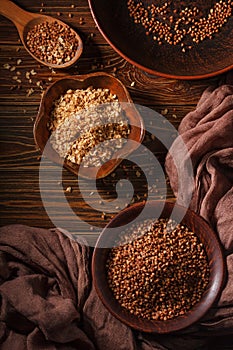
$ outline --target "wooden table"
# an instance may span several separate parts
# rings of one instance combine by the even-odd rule
[[[16,29],[12,23],[4,17],[0,16],[0,106],[0,124],[1,156],[0,161],[1,225],[13,224],[17,223],[46,228],[55,226],[47,214],[41,199],[39,181],[40,152],[36,148],[33,136],[33,126],[41,98],[41,90],[38,82],[42,82],[44,89],[53,81],[66,75],[81,74],[97,71],[112,73],[122,81],[128,89],[134,102],[148,107],[158,112],[165,111],[166,118],[177,128],[182,118],[194,108],[201,94],[206,87],[217,83],[223,76],[197,81],[183,81],[162,78],[157,76],[150,76],[128,63],[115,52],[105,41],[96,27],[90,12],[87,0],[70,1],[52,0],[47,0],[44,4],[37,0],[18,0],[16,3],[25,9],[34,12],[41,12],[58,18],[69,24],[78,31],[84,41],[84,53],[74,68],[64,71],[53,71],[44,66],[39,66],[22,46]],[[115,213],[107,213],[106,203],[100,211],[94,209],[83,200],[79,188],[80,183],[92,204],[96,204],[97,198],[92,193],[93,183],[84,179],[77,181],[77,177],[65,170],[63,172],[62,182],[67,201],[75,214],[71,217],[66,211],[60,201],[61,194],[52,175],[58,166],[47,160],[43,164],[43,169],[48,170],[47,189],[50,194],[50,198],[47,204],[55,217],[62,219],[65,228],[74,233],[84,235],[94,244],[99,231],[94,226],[103,227]],[[125,160],[113,174],[102,180],[98,181],[97,186],[103,199],[111,200],[115,198],[115,182],[122,177],[126,177],[134,184],[135,190],[133,202],[145,200],[147,195],[145,176],[138,176],[139,169]],[[147,136],[144,143],[154,154],[163,166],[167,150],[151,137]],[[155,184],[151,190],[153,199],[164,199],[164,185],[155,177]],[[168,182],[167,187],[167,197],[174,200],[174,196]],[[33,70],[37,74],[31,75],[31,82],[24,74]],[[149,159],[144,159],[144,165],[149,167]],[[71,186],[71,193],[65,190]],[[6,65],[10,65],[10,69],[6,69]],[[75,221],[77,215],[81,218]]]

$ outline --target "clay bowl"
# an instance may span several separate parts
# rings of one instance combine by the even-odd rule
[[[89,5],[94,19],[101,33],[106,40],[112,47],[116,51],[130,63],[151,74],[178,79],[197,79],[210,77],[224,72],[233,68],[233,15],[231,17],[218,34],[214,35],[213,40],[205,40],[184,53],[181,51],[180,47],[171,45],[158,45],[153,39],[151,35],[146,36],[145,31],[140,24],[135,25],[130,17],[129,17],[126,0],[89,0]],[[144,0],[144,4],[153,3]],[[193,5],[198,5],[198,0]]]
[[[174,203],[167,202],[163,203],[159,201],[152,201],[147,203],[148,209],[142,219],[151,218],[170,218],[177,219],[183,217],[181,222],[195,232],[204,246],[207,254],[209,264],[210,272],[209,284],[200,301],[184,315],[165,321],[160,321],[143,319],[129,313],[126,309],[122,308],[113,295],[108,285],[106,274],[106,263],[111,247],[115,245],[121,231],[123,230],[122,225],[128,224],[140,214],[143,208],[143,203],[136,204],[118,213],[102,232],[96,244],[94,251],[92,263],[92,269],[93,281],[97,292],[104,305],[114,316],[127,325],[137,330],[145,332],[168,333],[180,330],[189,326],[200,319],[208,310],[212,306],[219,294],[223,285],[225,267],[220,245],[215,233],[203,219],[192,211],[176,205],[176,209],[174,211]],[[113,232],[108,228],[116,228]]]
[[[75,174],[87,179],[97,179],[105,177],[113,171],[127,155],[134,151],[139,146],[143,139],[144,135],[144,126],[143,121],[133,104],[130,96],[127,90],[120,80],[106,73],[100,72],[76,76],[70,76],[58,80],[52,84],[51,84],[42,97],[38,114],[34,126],[34,136],[35,142],[39,149],[52,161],[63,166]],[[58,153],[54,150],[49,142],[48,142],[50,135],[47,125],[50,118],[50,113],[53,106],[53,102],[69,89],[85,89],[91,86],[95,88],[108,88],[110,92],[117,95],[119,101],[123,103],[122,106],[128,119],[130,127],[130,133],[127,140],[132,140],[136,142],[126,142],[121,149],[116,152],[111,159],[102,165],[100,169],[93,167],[86,167],[80,166],[60,157]]]

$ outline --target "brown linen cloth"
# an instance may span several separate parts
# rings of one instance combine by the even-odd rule
[[[190,206],[195,211],[206,219],[218,233],[221,240],[228,254],[233,252],[232,240],[233,224],[233,198],[232,194],[233,188],[233,86],[229,85],[224,85],[212,91],[208,89],[204,92],[197,106],[195,111],[189,113],[182,121],[179,128],[179,133],[187,147],[192,162],[194,173],[195,187]],[[178,175],[170,154],[168,154],[166,161],[166,170],[170,180],[171,185],[176,196],[178,195]],[[181,197],[184,203],[187,197],[186,188],[189,179],[179,174],[182,178],[182,192]],[[177,151],[177,156],[179,159],[180,167],[185,169],[186,158],[180,159]],[[174,155],[179,148],[179,142],[177,139],[172,146]]]
[[[233,85],[223,85],[213,90],[208,89],[204,92],[195,110],[189,113],[182,121],[179,128],[179,132],[189,151],[189,156],[192,162],[194,173],[195,185],[190,207],[208,221],[218,235],[221,240],[227,263],[227,284],[216,307],[212,309],[206,317],[206,321],[201,323],[201,329],[206,332],[214,330],[220,334],[227,333],[233,335]],[[178,175],[171,154],[168,154],[166,160],[166,170],[170,180],[171,186],[176,196],[178,195]],[[185,203],[187,193],[184,188],[188,182],[188,178],[182,177],[182,192],[180,196]],[[179,141],[173,143],[173,155],[176,151],[179,147]],[[185,168],[186,158],[180,159],[181,164],[181,168]],[[233,350],[233,337],[231,347]]]
[[[225,349],[222,342],[219,347],[209,345],[213,334],[225,334],[229,337],[232,332],[232,324],[233,314],[232,310],[233,270],[229,271],[230,278],[222,296],[220,308],[212,309],[209,313],[205,323],[200,323],[181,332],[171,335],[148,335],[133,331],[112,316],[101,303],[92,284],[90,273],[91,250],[86,246],[73,241],[58,230],[47,230],[18,225],[13,225],[0,228],[0,294],[1,298],[0,321],[0,349],[5,350],[45,350],[65,349],[96,350],[160,350],[171,349],[178,350]],[[232,268],[232,256],[229,256],[229,264]]]

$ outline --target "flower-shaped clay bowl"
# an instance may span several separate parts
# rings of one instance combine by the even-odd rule
[[[144,136],[144,126],[142,118],[136,109],[127,90],[121,81],[109,74],[100,72],[76,76],[69,76],[58,80],[49,86],[47,90],[44,94],[41,101],[39,111],[34,126],[34,136],[35,142],[39,149],[52,161],[63,166],[75,174],[85,178],[94,179],[103,178],[112,172],[120,163],[125,157],[138,148],[142,141]],[[65,94],[67,90],[86,89],[91,86],[95,88],[109,89],[111,93],[116,95],[127,118],[130,128],[130,132],[126,141],[122,148],[116,150],[112,157],[99,168],[92,166],[86,167],[81,164],[79,165],[61,157],[52,146],[50,142],[50,132],[48,128],[48,123],[51,117],[51,113],[54,103],[61,95]],[[134,141],[136,142],[130,142],[130,140]]]

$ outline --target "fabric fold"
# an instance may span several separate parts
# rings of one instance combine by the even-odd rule
[[[1,306],[0,318],[2,333],[0,340],[4,349],[28,349],[32,350],[43,349],[58,349],[62,348],[67,349],[94,349],[94,346],[82,329],[82,310],[90,285],[90,279],[87,273],[87,262],[89,258],[89,251],[85,245],[78,245],[57,230],[46,230],[19,225],[14,225],[1,228],[0,233],[0,284]],[[17,342],[24,344],[18,347]]]
[[[200,333],[206,334],[213,333],[233,335],[233,219],[233,86],[229,85],[223,85],[214,90],[208,89],[204,92],[195,110],[186,115],[182,121],[178,131],[188,150],[190,159],[193,166],[194,182],[195,182],[189,207],[204,218],[211,226],[215,231],[221,242],[226,259],[227,273],[227,282],[217,305],[205,316],[205,320],[200,323]],[[172,150],[168,153],[165,166],[173,190],[176,196],[178,195],[179,185],[180,180],[183,184],[180,196],[185,200],[189,196],[189,192],[185,190],[188,185],[188,180],[184,176],[178,180],[178,173],[172,155],[176,154],[179,146],[178,140],[175,140],[172,146]],[[180,166],[185,168],[187,159],[179,158]]]

